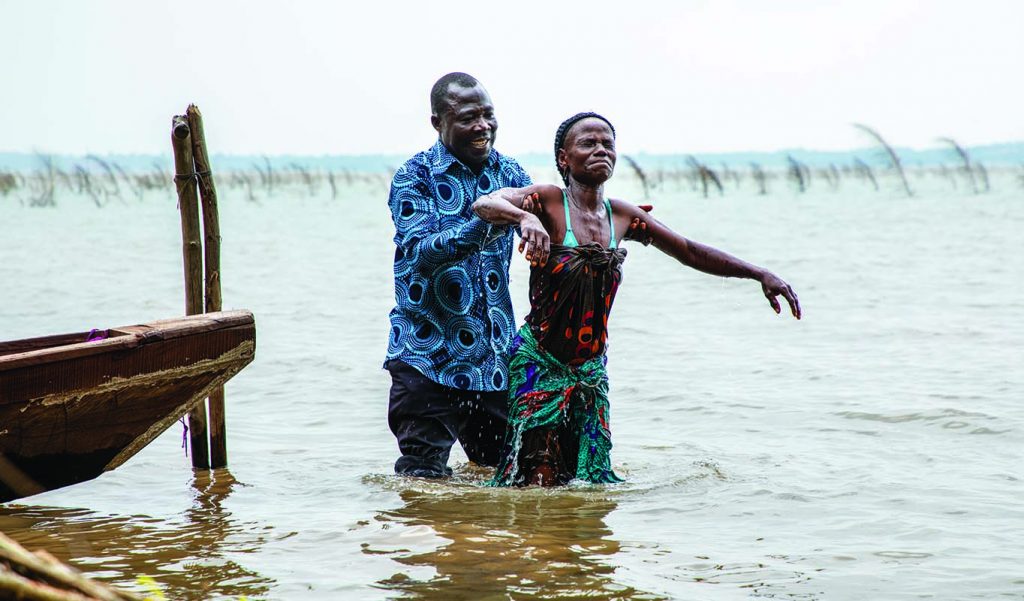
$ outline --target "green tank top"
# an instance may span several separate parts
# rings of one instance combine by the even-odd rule
[[[568,247],[577,247],[579,244],[572,230],[569,207],[569,203],[566,190],[563,188],[563,201],[565,213],[566,232],[563,240],[562,245]],[[614,224],[612,217],[612,211],[609,200],[605,197],[604,202],[608,217],[610,230],[610,240],[608,248],[616,248],[617,246],[615,235]]]

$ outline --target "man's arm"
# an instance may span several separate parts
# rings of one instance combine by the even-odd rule
[[[458,226],[442,229],[431,187],[425,179],[414,172],[416,166],[407,164],[400,168],[393,178],[388,201],[396,231],[395,242],[407,255],[416,251],[429,253],[439,261],[456,260],[483,249],[491,238],[492,225],[479,217],[475,216]]]
[[[473,211],[481,218],[491,223],[505,225],[520,224],[530,211],[524,209],[524,197],[532,193],[532,189],[538,186],[528,186],[520,188],[502,188],[479,198],[473,203]]]
[[[477,199],[473,204],[473,210],[480,217],[493,223],[518,225],[521,238],[518,252],[526,251],[525,257],[533,266],[546,264],[550,251],[550,236],[536,213],[543,213],[543,205],[540,199],[544,196],[549,195],[551,186],[539,185],[533,185],[520,188],[503,188]]]
[[[775,312],[780,313],[781,307],[776,297],[780,295],[786,299],[795,318],[800,319],[801,311],[797,295],[789,285],[780,278],[767,270],[744,261],[728,253],[681,236],[639,208],[624,201],[612,200],[613,214],[625,215],[632,222],[639,218],[646,227],[646,232],[655,247],[687,266],[712,275],[752,279],[761,282],[763,292]]]

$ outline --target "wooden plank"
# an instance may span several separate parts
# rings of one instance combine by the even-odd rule
[[[76,343],[85,342],[89,337],[90,332],[79,332],[67,334],[29,339],[18,340],[5,342],[0,342],[0,357],[13,354],[18,354],[35,350],[51,348],[55,346],[63,346]],[[110,337],[109,331],[105,330],[99,333],[101,340]]]
[[[50,363],[56,360],[71,359],[93,355],[106,354],[111,352],[133,348],[139,344],[141,337],[132,335],[125,335],[98,341],[75,343],[48,349],[44,348],[0,357],[0,374],[30,365]],[[0,382],[11,376],[1,375]],[[0,397],[1,403],[4,397]]]
[[[253,359],[255,348],[255,329],[232,328],[225,330],[141,346],[127,354],[101,355],[26,367],[9,373],[12,377],[0,381],[0,394],[8,401],[0,405],[0,453],[35,454],[69,449],[89,450],[111,436],[134,436],[138,433],[129,428],[134,419],[151,423],[224,371],[236,372]],[[140,409],[132,409],[133,404],[145,405]]]
[[[246,328],[254,327],[254,318],[249,311],[240,310],[157,321],[144,324],[114,328],[107,331],[118,335],[112,338],[90,342],[78,342],[7,355],[0,357],[0,373],[20,368],[28,365],[41,364],[128,349],[158,340],[165,340],[236,327]],[[28,340],[35,346],[41,346],[47,339],[57,344],[74,335],[59,335]]]
[[[154,331],[159,331],[159,336],[164,339],[241,326],[247,326],[254,323],[254,318],[251,312],[244,310],[234,310],[215,313],[208,313],[173,319],[156,321],[133,326],[124,326],[111,331],[130,333],[140,333],[152,336],[158,335]]]

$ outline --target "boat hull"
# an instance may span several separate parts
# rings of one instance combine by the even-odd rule
[[[255,326],[252,314],[243,310],[207,314],[113,329],[95,334],[106,338],[87,342],[88,334],[83,333],[0,344],[0,502],[88,480],[121,465],[249,363],[255,354]]]

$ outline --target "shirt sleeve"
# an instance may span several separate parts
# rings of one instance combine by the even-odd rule
[[[518,173],[519,180],[515,187],[525,187],[529,186],[533,184],[532,180],[522,167],[517,163],[514,164]]]
[[[435,261],[457,260],[482,249],[490,238],[492,225],[475,215],[458,226],[441,229],[426,166],[407,162],[396,173],[392,182],[388,201],[396,231],[394,242],[408,255],[412,253],[426,253]]]

